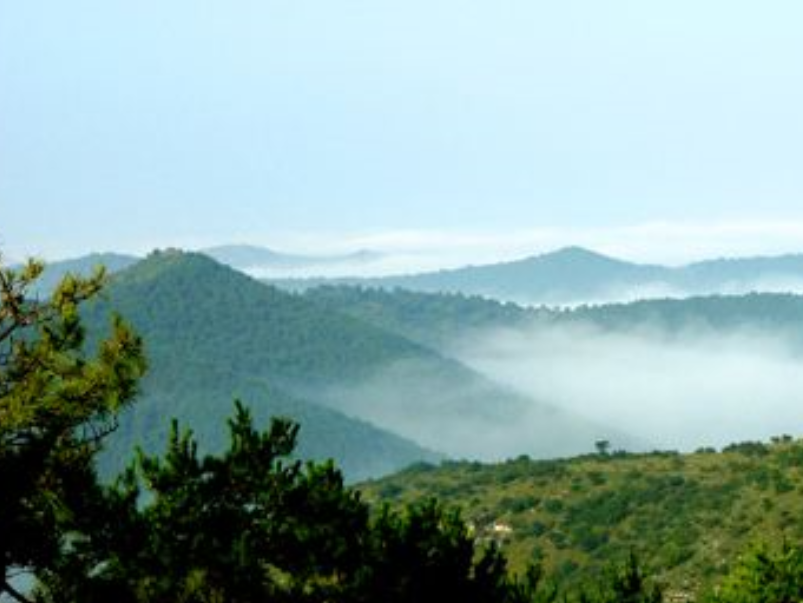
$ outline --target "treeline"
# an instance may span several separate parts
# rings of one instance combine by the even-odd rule
[[[239,403],[229,424],[229,446],[217,455],[200,455],[197,439],[174,423],[166,451],[160,455],[140,453],[113,483],[99,481],[94,461],[107,435],[115,428],[117,415],[133,401],[146,366],[142,341],[120,318],[114,319],[110,335],[87,346],[78,308],[101,290],[105,276],[100,272],[88,279],[66,278],[47,302],[31,301],[26,294],[43,270],[33,261],[19,271],[0,267],[0,558],[0,595],[23,603],[31,601],[58,603],[222,602],[409,603],[456,601],[472,603],[599,602],[659,602],[663,597],[659,585],[646,578],[632,555],[594,580],[566,591],[535,565],[518,575],[510,573],[505,555],[494,544],[483,545],[458,513],[431,500],[399,508],[368,505],[357,491],[346,487],[333,463],[305,463],[292,457],[298,426],[276,418],[264,432],[254,428],[249,412]],[[743,601],[798,601],[803,593],[803,553],[786,544],[775,551],[756,550],[737,566],[712,599],[724,603]]]

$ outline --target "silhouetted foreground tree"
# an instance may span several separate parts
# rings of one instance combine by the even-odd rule
[[[248,411],[238,403],[235,416],[230,422],[231,445],[222,455],[199,457],[196,440],[187,432],[181,436],[175,424],[164,458],[141,455],[117,483],[100,494],[103,502],[93,509],[95,528],[64,551],[59,567],[49,567],[42,575],[41,599],[53,601],[211,601],[244,602],[260,601],[429,602],[448,600],[478,602],[530,602],[538,584],[533,580],[519,582],[509,577],[504,558],[494,547],[478,552],[463,520],[432,501],[399,513],[385,507],[372,516],[357,493],[344,487],[341,474],[330,464],[303,463],[290,458],[298,426],[276,419],[264,434],[254,430]]]
[[[2,569],[0,592],[17,599],[22,598],[12,585],[14,574],[43,570],[55,563],[86,516],[84,494],[96,487],[92,460],[101,438],[115,427],[115,413],[131,400],[145,366],[140,341],[119,319],[115,320],[111,334],[97,345],[93,355],[84,350],[84,332],[79,321],[78,306],[98,293],[105,279],[102,271],[87,279],[66,277],[47,301],[30,300],[26,294],[44,269],[41,263],[32,261],[17,271],[0,265],[0,562]]]

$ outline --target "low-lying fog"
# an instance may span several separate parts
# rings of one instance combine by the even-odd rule
[[[541,292],[537,295],[529,296],[513,296],[487,295],[491,298],[513,303],[526,307],[576,308],[582,306],[594,306],[610,304],[623,304],[648,300],[674,299],[679,300],[695,297],[721,295],[726,296],[737,296],[755,293],[770,293],[803,295],[803,280],[789,276],[778,275],[745,280],[737,280],[718,283],[714,285],[687,287],[661,281],[652,281],[630,286],[618,284],[614,284],[594,292],[577,295],[563,291],[549,292]]]
[[[589,324],[574,324],[559,326],[536,326],[525,331],[499,331],[474,335],[453,346],[452,354],[482,374],[539,400],[550,403],[599,423],[611,425],[649,442],[651,446],[666,449],[692,450],[702,446],[720,446],[737,441],[763,439],[782,434],[803,435],[803,359],[790,338],[780,333],[741,331],[736,333],[699,332],[690,328],[673,334],[647,329],[611,332]]]

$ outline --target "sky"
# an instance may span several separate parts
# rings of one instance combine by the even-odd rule
[[[467,260],[532,253],[579,243],[637,260],[676,262],[711,256],[803,251],[803,5],[799,0],[565,0],[557,3],[534,0],[170,0],[0,0],[0,252],[8,256],[64,257],[98,249],[142,252],[155,246],[191,247],[245,241],[292,251],[327,251],[354,248],[449,250]]]

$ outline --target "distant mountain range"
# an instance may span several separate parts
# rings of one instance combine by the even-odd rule
[[[710,260],[677,267],[632,263],[616,259],[578,247],[569,247],[557,251],[516,261],[418,274],[375,278],[321,279],[288,279],[271,281],[276,285],[293,290],[302,290],[326,284],[341,284],[388,289],[398,288],[431,293],[458,293],[476,295],[530,305],[576,305],[586,303],[624,302],[641,299],[683,297],[717,294],[742,294],[755,291],[774,292],[803,292],[803,255]]]
[[[364,250],[342,255],[303,255],[282,253],[267,248],[247,245],[225,245],[205,249],[200,252],[224,264],[287,290],[301,291],[323,285],[346,285],[390,290],[398,288],[429,293],[458,293],[481,296],[526,305],[553,305],[568,306],[636,301],[642,299],[678,298],[712,295],[739,295],[754,292],[785,293],[803,293],[803,254],[709,260],[676,267],[627,262],[578,247],[567,247],[554,252],[514,261],[417,274],[365,278],[361,277],[330,277],[326,275],[370,271],[388,257],[380,253]],[[47,291],[68,271],[86,273],[99,263],[105,264],[111,273],[133,265],[139,258],[129,255],[106,253],[50,263],[40,288]],[[304,278],[285,278],[295,274],[311,275]]]
[[[304,255],[279,252],[269,248],[250,245],[221,245],[203,249],[198,252],[235,269],[259,277],[294,274],[326,275],[333,272],[340,273],[359,270],[377,263],[385,257],[383,253],[367,250],[359,250],[351,253],[337,254]],[[103,264],[110,273],[125,269],[143,258],[134,255],[110,252],[102,253],[95,252],[80,257],[48,262],[45,273],[39,283],[38,291],[50,291],[67,272],[87,275],[97,266]]]
[[[298,271],[304,271],[313,274],[317,271],[327,271],[336,268],[356,270],[363,266],[372,264],[383,258],[383,254],[367,250],[360,250],[352,253],[335,255],[303,255],[282,253],[263,247],[248,245],[224,245],[204,249],[199,252],[236,269],[258,276],[277,272]]]

